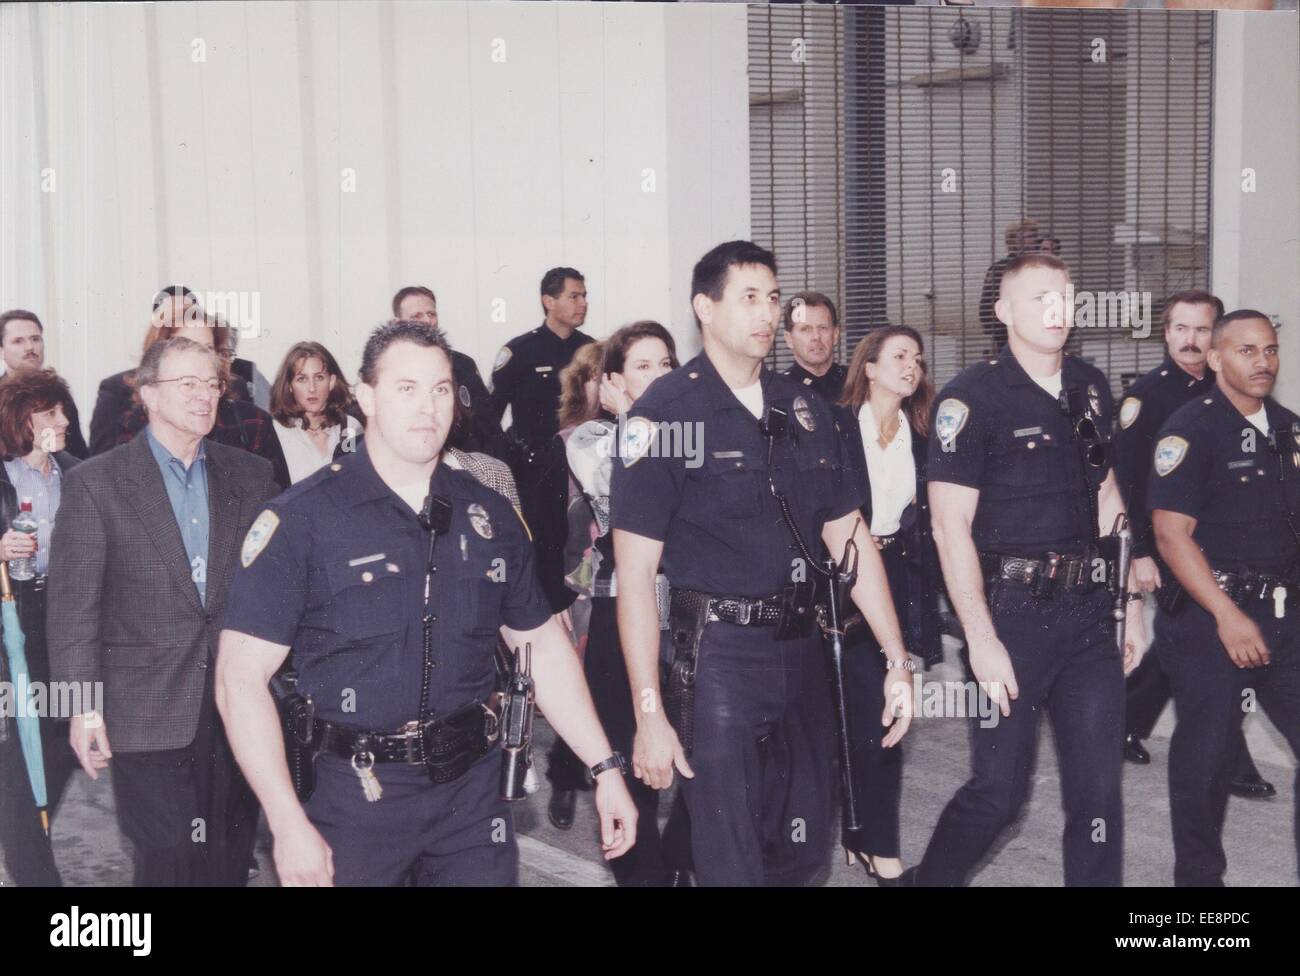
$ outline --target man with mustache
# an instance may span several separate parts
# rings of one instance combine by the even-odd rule
[[[1160,566],[1146,501],[1147,479],[1157,434],[1169,417],[1182,405],[1204,396],[1214,385],[1214,376],[1206,367],[1213,323],[1225,313],[1221,300],[1203,290],[1188,290],[1171,295],[1165,303],[1162,316],[1167,355],[1161,364],[1134,383],[1121,403],[1116,441],[1116,465],[1119,484],[1126,501],[1134,542],[1133,574],[1140,591],[1150,593],[1159,588],[1167,569]],[[1158,654],[1148,654],[1127,682],[1125,759],[1145,766],[1151,757],[1143,745],[1170,696],[1168,679],[1161,670]],[[1249,799],[1275,796],[1275,787],[1260,777],[1241,736],[1229,792]]]
[[[812,291],[796,293],[787,303],[783,312],[784,338],[796,361],[783,374],[812,389],[832,404],[838,400],[843,388],[847,372],[845,366],[835,362],[840,332],[838,317],[833,301],[823,293]]]
[[[34,313],[21,309],[11,309],[0,314],[0,355],[3,359],[5,371],[21,368],[41,369],[44,365],[43,325]],[[89,454],[80,425],[78,412],[75,403],[70,400],[67,418],[69,422],[66,438],[66,451],[75,457],[84,460]]]
[[[1270,398],[1279,368],[1279,347],[1273,323],[1261,312],[1243,308],[1216,320],[1207,361],[1216,378],[1214,389],[1176,411],[1159,433],[1147,495],[1159,553],[1171,572],[1160,591],[1156,630],[1163,635],[1156,648],[1172,686],[1177,722],[1170,746],[1170,801],[1175,853],[1174,880],[1177,885],[1222,886],[1226,862],[1221,837],[1237,741],[1244,712],[1262,705],[1296,755],[1300,755],[1300,417]],[[1300,850],[1300,820],[1295,821],[1296,843]]]

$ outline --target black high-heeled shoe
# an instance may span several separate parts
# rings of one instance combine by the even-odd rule
[[[863,866],[868,876],[874,879],[879,887],[893,887],[902,886],[901,876],[892,878],[886,878],[879,875],[874,868],[869,857],[857,851],[844,847],[847,865],[851,866],[856,862]]]

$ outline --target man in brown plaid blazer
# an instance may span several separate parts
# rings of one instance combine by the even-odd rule
[[[185,338],[174,338],[149,349],[136,374],[150,422],[144,434],[73,469],[64,483],[62,501],[51,545],[48,641],[54,681],[103,682],[104,715],[89,712],[72,718],[71,746],[92,779],[111,762],[116,806],[122,830],[134,846],[136,885],[244,884],[251,859],[258,809],[232,758],[215,706],[212,668],[236,553],[253,519],[278,492],[267,460],[205,439],[213,425],[222,385],[213,351]]]

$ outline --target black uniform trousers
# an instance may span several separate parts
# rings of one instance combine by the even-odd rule
[[[135,886],[246,886],[256,837],[259,804],[236,765],[215,704],[210,665],[203,695],[195,739],[180,749],[129,753],[115,752],[111,760],[113,788],[121,830],[135,849]]]
[[[1127,679],[1126,731],[1140,739],[1148,739],[1157,720],[1171,696],[1170,682],[1161,665],[1157,645],[1161,637],[1161,624],[1157,618],[1152,646],[1138,667]],[[1249,779],[1260,776],[1246,745],[1243,733],[1239,733],[1233,761],[1233,779]]]
[[[1114,632],[1110,594],[1102,588],[1088,592],[1057,592],[1046,598],[1036,598],[1024,584],[1000,580],[987,586],[994,629],[1010,656],[1019,690],[1006,719],[996,710],[992,721],[975,718],[972,727],[972,776],[944,809],[917,873],[918,885],[962,885],[1002,831],[1015,820],[1027,796],[1043,710],[1051,715],[1058,754],[1065,821],[1063,841],[1065,885],[1115,886],[1121,884],[1123,843],[1121,794],[1124,679]]]
[[[1160,609],[1157,624],[1167,630],[1170,638],[1157,645],[1161,663],[1171,682],[1177,718],[1169,755],[1170,806],[1175,850],[1175,885],[1221,885],[1226,862],[1221,836],[1236,748],[1246,707],[1253,702],[1261,705],[1288,742],[1294,754],[1300,758],[1300,608],[1287,605],[1285,618],[1275,619],[1272,599],[1252,601],[1243,609],[1258,624],[1271,654],[1270,664],[1261,668],[1237,668],[1223,648],[1212,616],[1188,598],[1174,616]],[[1300,809],[1297,805],[1295,825],[1296,845],[1300,852]]]
[[[691,846],[696,879],[700,885],[798,885],[808,883],[827,863],[833,818],[833,713],[821,636],[778,642],[772,627],[745,627],[723,622],[709,622],[702,635],[697,664],[693,752],[688,760],[696,776],[681,781],[690,817]]]
[[[616,598],[596,597],[591,600],[591,618],[584,667],[598,717],[614,750],[631,759],[636,729],[633,698],[617,627]],[[661,836],[658,820],[659,792],[630,774],[625,780],[638,811],[636,842],[631,851],[608,862],[619,886],[655,886],[667,884],[670,871],[689,871],[691,866],[689,820],[680,792]]]
[[[850,637],[845,654],[846,700],[849,722],[850,751],[861,830],[855,837],[845,832],[842,839],[846,848],[879,857],[896,858],[900,856],[900,812],[903,752],[901,743],[887,749],[880,742],[890,729],[879,721],[885,706],[884,694],[885,659],[868,627]],[[894,603],[901,616],[907,605],[908,569],[903,552],[896,543],[881,552]]]
[[[317,786],[304,808],[310,820],[332,849],[335,886],[506,886],[518,883],[518,851],[511,807],[499,797],[501,754],[494,748],[476,762],[465,774],[450,783],[432,784],[424,767],[399,763],[377,764],[372,768],[383,789],[379,801],[367,801],[359,779],[346,759],[324,755],[316,764]]]

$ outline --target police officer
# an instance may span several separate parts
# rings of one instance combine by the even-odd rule
[[[971,671],[1000,709],[994,724],[978,721],[972,729],[972,776],[944,809],[921,863],[907,873],[917,885],[961,885],[1017,813],[1026,797],[1043,709],[1052,713],[1065,809],[1064,876],[1067,885],[1119,885],[1122,865],[1121,745],[1125,665],[1135,664],[1143,646],[1140,603],[1129,603],[1124,661],[1117,646],[1104,562],[1099,573],[1097,541],[1124,508],[1108,458],[1112,402],[1105,378],[1096,368],[1062,353],[1072,322],[1072,308],[1063,298],[1070,280],[1067,267],[1053,255],[1027,254],[1007,263],[995,311],[1008,330],[1008,343],[994,359],[968,367],[944,388],[936,408],[928,471],[933,528],[948,592],[965,630]]]
[[[846,481],[830,406],[800,384],[763,368],[781,317],[774,256],[751,242],[733,241],[714,248],[696,264],[691,285],[693,308],[702,331],[703,353],[652,385],[630,411],[612,480],[611,513],[618,576],[618,621],[636,717],[634,774],[656,789],[670,786],[675,769],[683,775],[697,882],[704,884],[804,883],[827,864],[831,826],[833,723],[824,658],[799,581],[812,580],[819,539],[837,555],[853,537],[861,554],[853,599],[869,620],[888,656],[885,702],[911,699],[911,671],[879,556],[857,514],[863,489]],[[654,582],[661,565],[672,586],[669,614],[672,650],[668,685],[660,682]],[[903,715],[887,736],[891,745],[904,735],[911,716]]]
[[[595,340],[581,332],[588,310],[587,293],[583,276],[572,267],[551,268],[542,278],[540,289],[545,318],[540,326],[511,340],[500,352],[493,366],[491,404],[498,425],[508,405],[512,411],[512,429],[523,443],[531,448],[543,446],[558,432],[557,411],[560,393],[559,374],[580,347]]]
[[[454,349],[451,353],[453,375],[461,420],[449,439],[450,447],[470,452],[480,452],[504,459],[506,450],[498,418],[492,411],[490,395],[482,380],[476,362],[469,356]],[[432,328],[439,328],[436,296],[430,288],[418,285],[401,288],[393,297],[391,304],[394,320],[422,322]]]
[[[1215,322],[1208,362],[1216,377],[1214,389],[1177,410],[1163,427],[1155,449],[1147,495],[1159,551],[1175,579],[1167,579],[1159,600],[1157,653],[1172,685],[1177,720],[1169,755],[1171,813],[1175,852],[1175,884],[1222,886],[1226,861],[1221,836],[1233,763],[1244,712],[1261,704],[1298,757],[1300,753],[1300,417],[1270,398],[1279,368],[1279,348],[1272,322],[1261,312],[1242,308]],[[1296,819],[1296,845],[1300,852],[1300,819]]]
[[[1133,572],[1139,590],[1147,594],[1159,588],[1162,576],[1146,503],[1146,484],[1157,434],[1168,418],[1183,404],[1203,396],[1215,383],[1206,361],[1213,323],[1224,314],[1223,304],[1216,296],[1201,290],[1191,290],[1170,295],[1161,314],[1167,354],[1163,362],[1132,385],[1120,405],[1116,438],[1116,476],[1128,510],[1134,542]],[[1125,758],[1137,764],[1148,764],[1151,758],[1141,742],[1148,736],[1169,698],[1169,682],[1161,670],[1158,655],[1149,652],[1127,682]],[[1274,796],[1275,788],[1261,778],[1242,739],[1230,791],[1248,798]]]
[[[363,448],[296,485],[259,515],[244,542],[225,620],[218,666],[218,699],[235,754],[262,804],[275,839],[275,862],[283,884],[509,884],[516,880],[518,858],[510,808],[499,796],[500,756],[495,743],[494,651],[498,630],[513,648],[530,644],[539,704],[593,772],[605,855],[615,857],[631,847],[636,812],[591,703],[576,655],[538,588],[525,529],[507,499],[440,461],[456,403],[449,351],[442,334],[417,323],[392,322],[375,329],[365,346],[357,395],[368,422]],[[268,682],[291,651],[300,689],[314,704],[315,791],[300,805],[291,784]]]
[[[840,328],[835,305],[827,295],[815,291],[798,292],[788,300],[783,311],[784,338],[795,359],[795,363],[785,370],[784,374],[816,392],[832,404],[839,400],[847,374],[846,367],[834,361],[838,348]]]
[[[538,577],[553,612],[559,613],[570,607],[576,595],[564,582],[564,547],[566,543],[568,474],[563,451],[551,449],[559,424],[560,374],[580,347],[595,340],[581,332],[588,309],[585,281],[580,272],[567,266],[547,270],[540,284],[541,302],[546,315],[542,326],[513,339],[502,348],[493,367],[491,405],[493,421],[499,426],[506,407],[511,407],[513,443],[509,458],[521,496],[523,515],[533,534]],[[547,813],[557,829],[572,827],[576,790],[586,788],[584,769],[561,740],[548,753],[547,776],[553,790]]]

